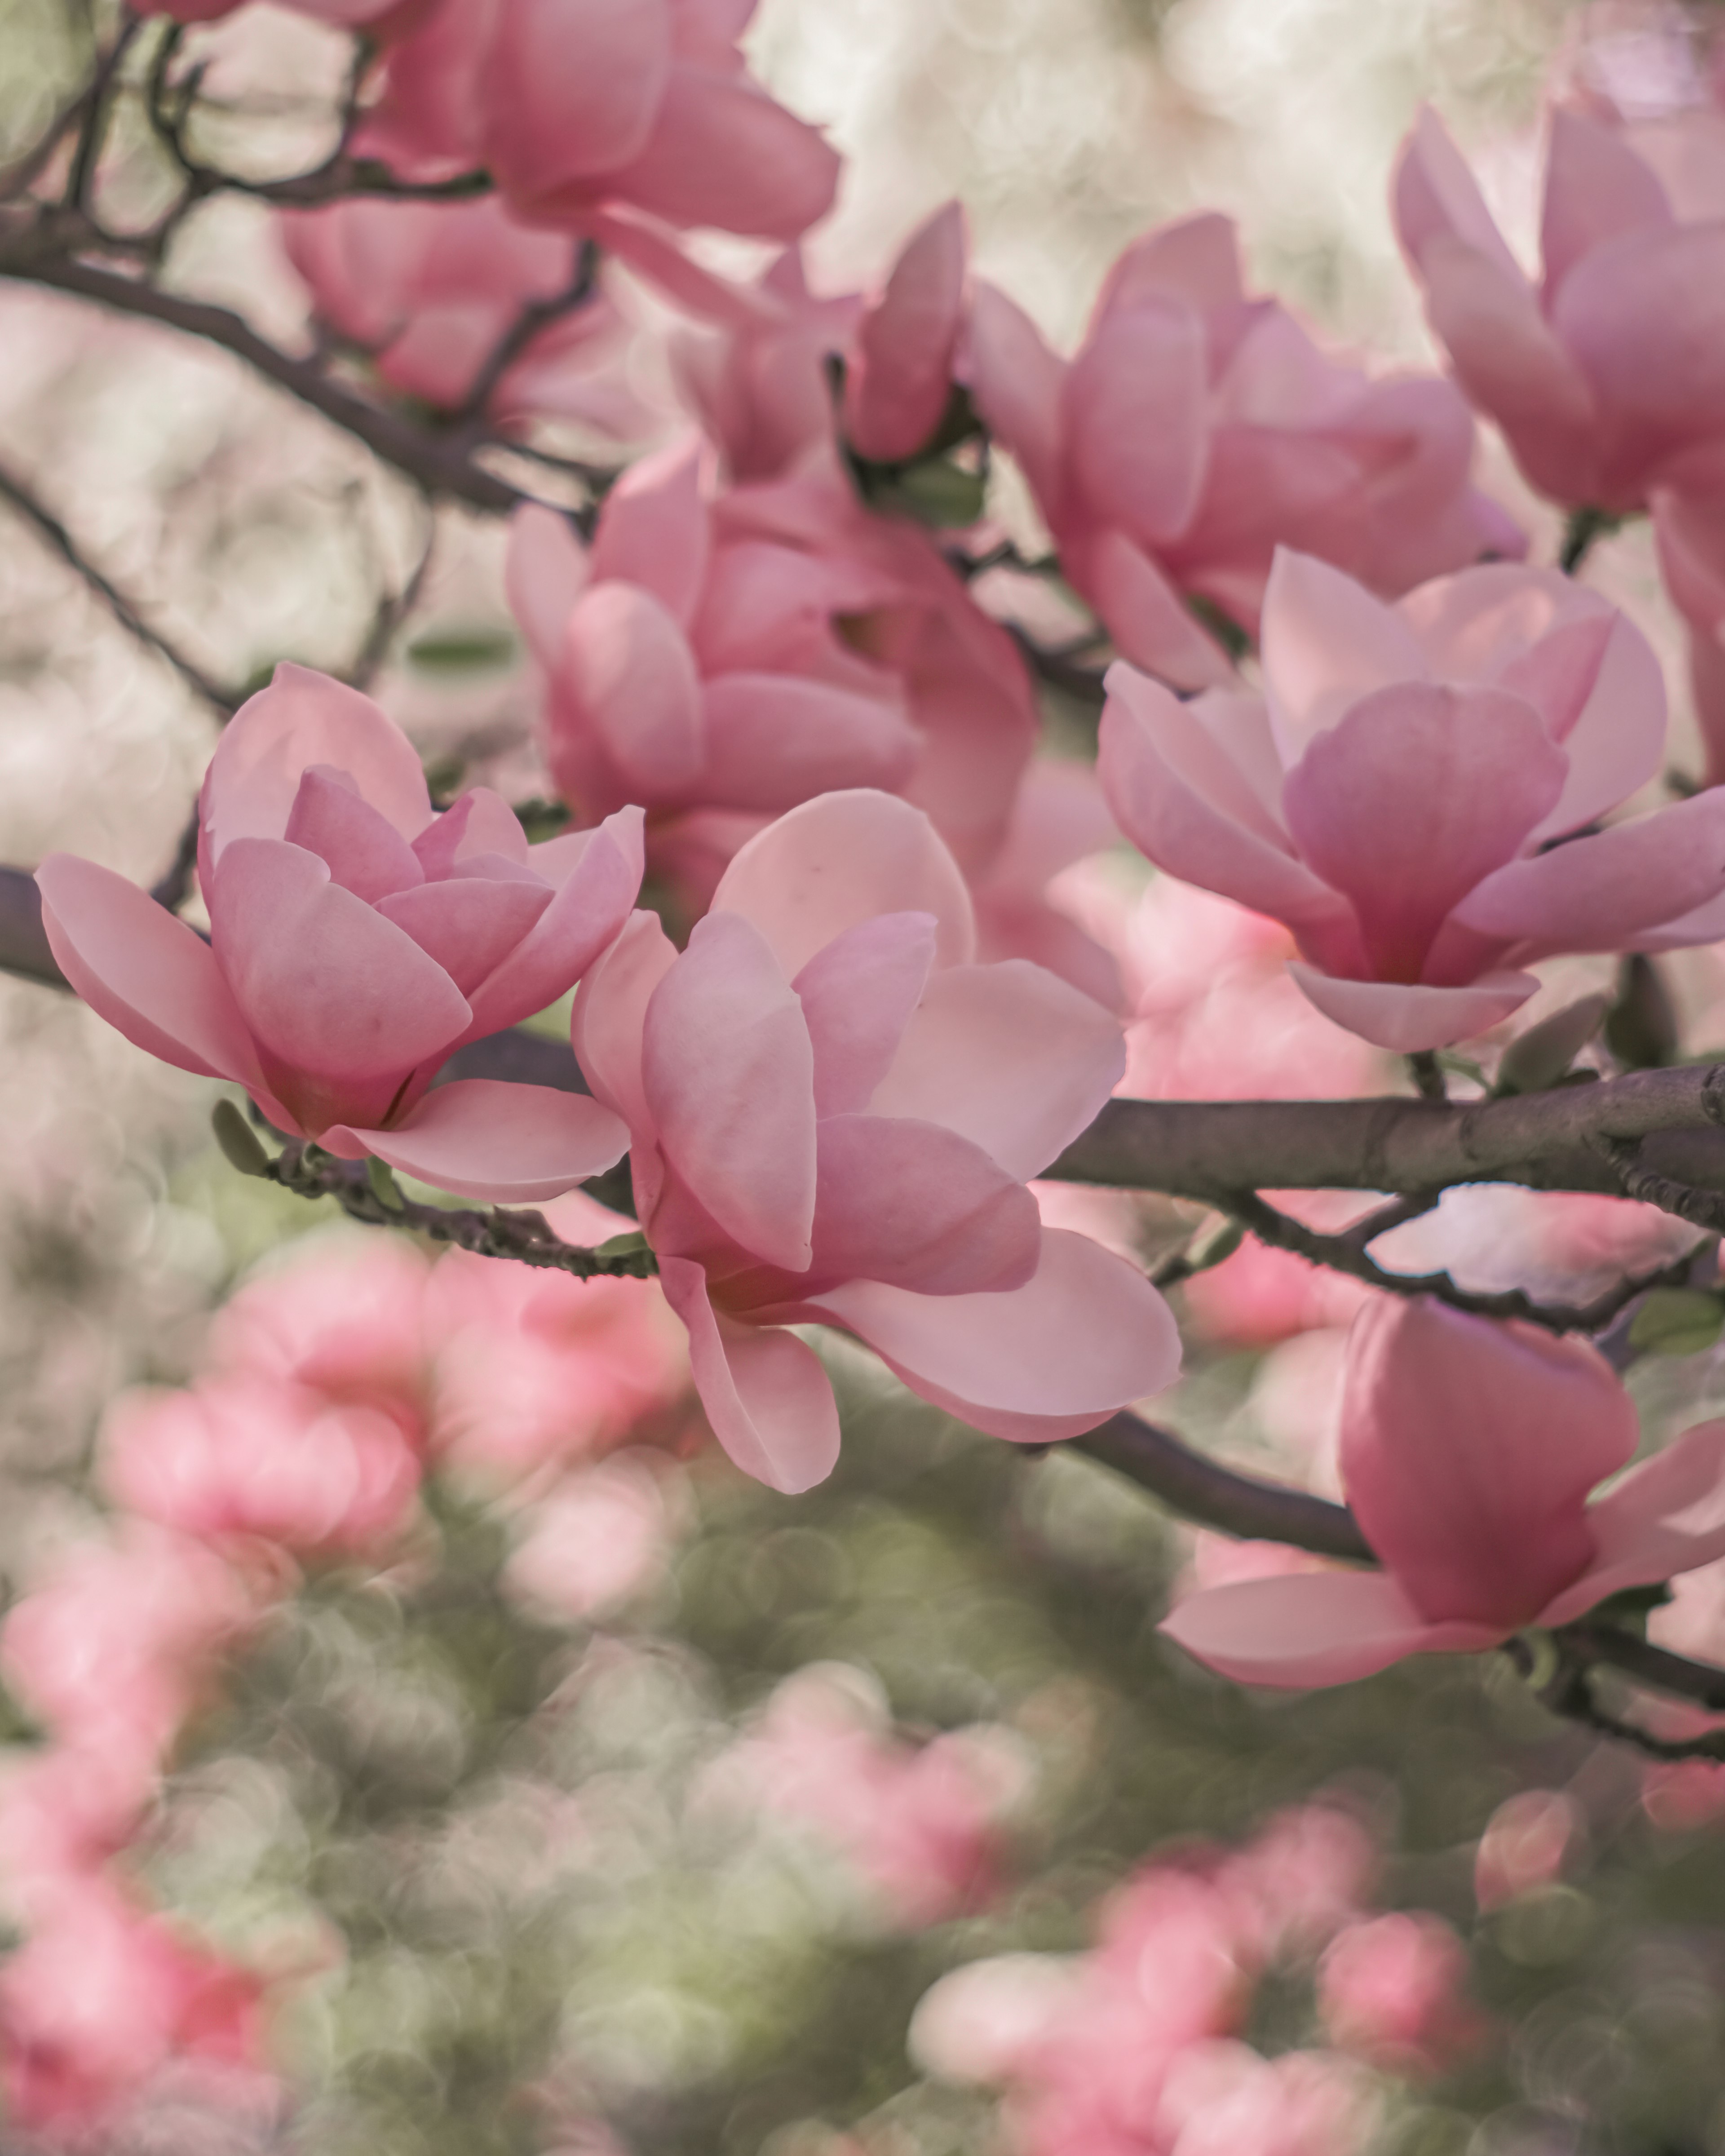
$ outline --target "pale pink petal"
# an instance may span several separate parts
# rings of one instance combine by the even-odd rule
[[[860,789],[825,794],[789,811],[745,844],[729,865],[714,894],[711,908],[742,915],[763,935],[788,978],[795,977],[816,953],[847,930],[880,913],[921,911],[936,920],[936,964],[964,963],[974,950],[974,923],[969,894],[950,854],[922,812],[886,793]]]
[[[1581,112],[1559,107],[1553,113],[1542,219],[1542,249],[1547,307],[1577,262],[1596,247],[1626,234],[1655,233],[1672,228],[1676,221],[1660,181],[1617,130]]]
[[[510,519],[506,585],[511,608],[540,665],[554,673],[562,663],[565,629],[569,617],[591,574],[586,552],[567,517],[547,507],[534,503],[516,510]]]
[[[428,876],[443,877],[470,871],[493,875],[501,873],[500,861],[532,875],[527,838],[515,813],[500,794],[488,787],[469,788],[413,841],[413,854]]]
[[[1645,635],[1622,614],[1611,619],[1590,686],[1570,726],[1561,737],[1570,769],[1558,804],[1533,834],[1536,842],[1578,830],[1625,800],[1656,773],[1663,761],[1666,727],[1666,699],[1661,664]],[[1529,654],[1529,671],[1540,664],[1545,644],[1555,643],[1563,632],[1555,632]],[[1513,668],[1506,675],[1505,686],[1521,688]]]
[[[721,276],[693,259],[665,225],[624,204],[614,204],[583,214],[582,228],[609,254],[622,262],[680,309],[704,321],[729,328],[744,329],[784,319],[783,305],[765,283],[744,283]],[[680,386],[686,393],[692,387],[684,372],[695,353],[707,350],[723,352],[725,346],[703,347],[691,343],[675,346],[670,357]],[[685,397],[705,417],[706,407],[698,393]],[[724,440],[724,429],[709,424],[706,431],[715,439]]]
[[[419,758],[406,737],[369,697],[310,670],[285,662],[277,667],[270,685],[248,700],[223,732],[204,778],[201,798],[204,860],[212,866],[230,839],[245,837],[283,837],[305,770],[314,764],[349,775],[361,796],[410,841],[429,823],[433,813]]]
[[[469,1024],[470,1007],[449,975],[401,929],[331,880],[317,857],[283,842],[244,837],[229,843],[209,898],[215,952],[237,1004],[254,1038],[287,1068],[339,1081],[405,1073],[446,1051]]]
[[[422,884],[425,872],[415,850],[381,814],[324,767],[313,767],[303,776],[283,837],[289,842],[322,858],[334,881],[369,903]]]
[[[1493,971],[1465,987],[1441,988],[1340,978],[1299,961],[1290,961],[1286,969],[1306,997],[1324,1016],[1375,1045],[1404,1055],[1447,1045],[1481,1034],[1509,1016],[1539,989],[1538,978],[1526,973]]]
[[[647,1006],[642,1045],[643,1084],[661,1148],[689,1190],[724,1231],[756,1256],[795,1272],[809,1266],[816,1180],[816,1140],[812,1049],[801,1006],[769,946],[755,927],[737,912],[714,911],[696,926],[687,948],[666,973]]]
[[[1237,1682],[1290,1688],[1315,1687],[1348,1682],[1375,1673],[1411,1653],[1477,1651],[1501,1641],[1504,1630],[1462,1622],[1430,1623],[1420,1618],[1393,1580],[1380,1573],[1306,1572],[1243,1582],[1202,1591],[1181,1601],[1158,1628],[1204,1665]]]
[[[58,853],[47,856],[35,874],[43,900],[43,923],[54,956],[73,988],[90,1008],[139,1047],[177,1067],[254,1086],[261,1084],[255,1050],[239,1009],[209,947],[193,931],[125,878],[80,857]]]
[[[647,800],[679,793],[694,783],[704,756],[700,680],[693,657],[678,623],[657,598],[638,585],[613,582],[591,585],[578,602],[566,626],[559,678],[573,713],[596,732],[629,786],[639,788]],[[553,707],[553,754],[557,732],[568,716]]]
[[[1024,959],[939,970],[932,975],[890,1068],[866,1104],[874,1115],[910,1116],[940,1124],[978,1144],[1014,1178],[1039,1174],[1094,1118],[1125,1071],[1125,1042],[1116,1015],[1065,981]]]
[[[1533,957],[1553,952],[1613,951],[1626,947],[1630,938],[1698,908],[1725,891],[1725,793],[1713,789],[1594,835],[1581,837],[1497,870],[1455,909],[1455,920],[1465,927],[1518,945],[1517,956]]]
[[[897,788],[908,778],[922,739],[900,704],[788,674],[737,672],[713,675],[705,682],[702,700],[707,757],[699,788],[703,805],[779,813],[822,793],[848,788]]]
[[[930,974],[935,955],[937,923],[927,912],[881,914],[860,922],[824,947],[797,974],[793,984],[803,1009],[814,1055],[814,1099],[819,1116],[863,1110],[890,1067]]]
[[[751,1329],[720,1318],[712,1310],[702,1269],[685,1260],[662,1257],[660,1278],[667,1301],[689,1331],[691,1373],[711,1424],[728,1455],[744,1472],[779,1491],[793,1495],[825,1480],[837,1460],[840,1432],[832,1389],[817,1357],[803,1342],[782,1329]]]
[[[817,1139],[817,1191],[813,1230],[814,1271],[836,1279],[866,1278],[936,1296],[1020,1287],[1034,1273],[1040,1254],[1040,1221],[1034,1198],[977,1146],[939,1125],[900,1117],[839,1113],[820,1120]]]
[[[798,119],[742,74],[678,63],[673,66],[650,136],[639,157],[607,175],[606,192],[679,225],[710,226],[761,239],[796,239],[828,211],[836,190],[840,161],[817,130]]]
[[[530,203],[573,180],[606,172],[640,154],[657,118],[672,67],[669,0],[561,0],[554,8],[531,0],[501,0],[479,81],[486,119],[485,160],[507,196]]]
[[[629,1131],[622,1119],[593,1099],[547,1086],[481,1080],[454,1081],[432,1091],[398,1127],[386,1131],[338,1127],[326,1134],[334,1148],[373,1153],[401,1172],[455,1194],[501,1204],[531,1204],[558,1196],[578,1183],[615,1165],[629,1146]]]
[[[1061,511],[1060,467],[1062,456],[1061,393],[1068,365],[1052,352],[1028,316],[1004,295],[984,282],[974,286],[961,367],[976,405],[994,438],[1020,463],[1045,516],[1056,517]]]
[[[1096,317],[1149,293],[1177,295],[1205,315],[1241,305],[1246,296],[1240,270],[1238,235],[1234,220],[1219,213],[1199,213],[1166,225],[1127,246],[1111,268],[1096,304]]]
[[[1178,1373],[1181,1355],[1178,1329],[1164,1301],[1136,1267],[1081,1235],[1045,1228],[1039,1269],[1026,1286],[1004,1292],[932,1296],[870,1281],[854,1281],[809,1299],[810,1314],[825,1312],[875,1349],[914,1391],[947,1405],[977,1427],[1017,1439],[1048,1441],[1056,1432],[1045,1427],[1034,1433],[1021,1418],[1042,1419],[1071,1435],[1092,1427],[1127,1403],[1163,1389]]]
[[[1567,772],[1567,761],[1530,704],[1496,688],[1450,688],[1411,680],[1369,692],[1313,741],[1286,781],[1284,802],[1288,826],[1302,858],[1327,885],[1346,895],[1358,916],[1371,973],[1390,980],[1419,981],[1443,920],[1481,880],[1511,860],[1559,798]]]
[[[1630,1469],[1620,1482],[1587,1507],[1585,1517],[1596,1551],[1587,1572],[1557,1597],[1538,1618],[1543,1626],[1567,1623],[1611,1595],[1628,1588],[1661,1582],[1725,1556],[1725,1421],[1714,1420],[1685,1430],[1659,1454]]]
[[[1639,1440],[1635,1409],[1610,1368],[1589,1345],[1516,1322],[1494,1323],[1424,1298],[1377,1300],[1362,1307],[1349,1338],[1342,1411],[1341,1469],[1348,1502],[1371,1547],[1421,1615],[1431,1620],[1457,1619],[1512,1630],[1527,1622],[1590,1564],[1595,1545],[1584,1516],[1587,1492],[1632,1456]]]
[[[1183,704],[1154,682],[1118,664],[1107,675],[1108,699],[1101,726],[1098,772],[1110,808],[1126,834],[1158,868],[1260,912],[1357,947],[1358,928],[1348,902],[1300,862],[1230,752],[1190,704]]]
[[[630,467],[607,495],[591,549],[592,573],[596,581],[614,579],[642,587],[654,593],[682,629],[689,629],[705,575],[710,548],[708,512],[701,494],[702,442],[698,436],[679,440]]]
[[[1430,669],[1418,640],[1396,609],[1331,565],[1284,547],[1277,549],[1264,599],[1260,642],[1266,693],[1285,765],[1294,765],[1318,734],[1334,726],[1356,699],[1371,690],[1399,683],[1419,683],[1430,679]]]
[[[963,301],[967,246],[963,212],[957,202],[945,205],[921,227],[905,246],[879,300],[863,317],[856,333],[855,352],[845,383],[845,434],[861,457],[890,462],[910,458],[932,435],[946,410]]]
[[[470,991],[471,1036],[502,1029],[548,1007],[571,988],[622,930],[639,891],[643,870],[642,810],[629,807],[614,814],[593,832],[567,834],[531,850],[538,857],[552,848],[581,849],[572,866],[566,866],[551,901],[526,935],[475,987]]]
[[[1077,485],[1082,490],[1088,514],[1118,526],[1152,547],[1174,540],[1191,522],[1203,485],[1209,445],[1206,338],[1203,322],[1193,307],[1172,296],[1150,294],[1108,310],[1067,373],[1063,394],[1064,432]]]
[[[1430,105],[1422,104],[1402,150],[1393,183],[1393,208],[1401,244],[1417,264],[1422,262],[1428,243],[1440,237],[1461,241],[1477,251],[1501,273],[1520,279],[1522,274],[1488,209],[1471,172],[1440,119]]]
[[[578,1065],[595,1096],[624,1116],[639,1142],[651,1132],[652,1122],[643,1085],[641,1042],[647,1004],[678,957],[656,914],[642,911],[633,913],[614,942],[584,973],[575,1003],[572,1023],[572,1045]]]
[[[552,902],[553,895],[547,886],[524,881],[495,882],[479,878],[455,878],[428,884],[380,900],[377,911],[403,930],[442,968],[465,997],[471,998],[475,989],[528,934]]]
[[[1161,568],[1125,531],[1110,528],[1088,536],[1060,534],[1061,560],[1072,584],[1097,609],[1121,657],[1182,690],[1225,686],[1236,683],[1235,671],[1219,644],[1199,623]]]

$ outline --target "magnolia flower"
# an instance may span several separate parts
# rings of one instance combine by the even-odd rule
[[[766,239],[793,239],[827,211],[834,193],[839,161],[819,133],[774,102],[748,75],[736,42],[752,11],[752,0],[439,0],[385,53],[382,94],[362,128],[358,146],[413,179],[432,179],[484,167],[516,211],[534,223],[574,227],[609,206],[625,204],[675,226],[706,226]]]
[[[1411,1653],[1482,1650],[1527,1627],[1563,1625],[1623,1589],[1658,1583],[1725,1554],[1725,1420],[1696,1425],[1589,1503],[1589,1491],[1631,1460],[1638,1439],[1635,1408],[1609,1368],[1592,1348],[1515,1322],[1496,1325],[1425,1299],[1382,1299],[1364,1307],[1350,1333],[1340,1460],[1345,1496],[1383,1570],[1314,1570],[1204,1590],[1179,1603],[1161,1628],[1203,1663],[1239,1681],[1291,1687],[1333,1685],[1370,1674]]]
[[[1275,547],[1296,545],[1394,594],[1491,552],[1519,554],[1524,542],[1503,513],[1468,484],[1475,430],[1463,399],[1436,377],[1370,378],[1326,357],[1277,301],[1247,298],[1232,221],[1209,213],[1167,227],[1132,245],[1115,265],[1098,300],[1084,345],[1070,362],[1056,357],[1017,305],[985,285],[975,290],[965,367],[975,401],[993,434],[1020,462],[1056,542],[1063,575],[1097,611],[1125,659],[1184,688],[1222,685],[1233,678],[1226,656],[1188,608],[1187,594],[1206,598],[1245,629],[1255,629]]]
[[[1423,110],[1404,148],[1394,186],[1394,210],[1404,251],[1425,289],[1428,316],[1470,400],[1498,423],[1529,483],[1558,502],[1620,511],[1645,506],[1650,490],[1666,484],[1716,490],[1725,485],[1725,342],[1722,342],[1721,292],[1725,290],[1725,114],[1702,107],[1640,127],[1626,127],[1609,115],[1560,110],[1553,115],[1542,223],[1543,278],[1537,288],[1513,259],[1456,147],[1433,111]]]
[[[905,522],[868,516],[834,474],[705,496],[699,442],[685,442],[635,465],[608,495],[590,551],[552,511],[531,506],[515,517],[509,571],[511,601],[549,681],[548,752],[560,788],[589,816],[642,803],[659,839],[665,818],[691,809],[773,816],[826,790],[868,785],[903,793],[925,809],[968,867],[986,860],[1001,841],[1037,733],[1034,706],[1022,664],[1004,633],[978,610],[925,532]]]
[[[459,1194],[509,1203],[546,1199],[615,1163],[628,1142],[623,1123],[593,1101],[546,1087],[467,1080],[427,1091],[454,1050],[542,1009],[566,991],[623,925],[642,874],[639,811],[531,848],[514,812],[489,788],[472,788],[444,814],[433,812],[417,752],[374,703],[326,677],[287,665],[229,723],[207,773],[200,800],[199,878],[212,924],[210,943],[114,872],[73,855],[51,855],[37,874],[54,957],[84,1000],[134,1043],[180,1068],[241,1084],[271,1124],[349,1159],[369,1154]]]
[[[861,1337],[920,1395],[993,1435],[1037,1443],[1077,1434],[1173,1379],[1178,1339],[1165,1304],[1135,1267],[1079,1235],[1043,1229],[1026,1184],[1094,1117],[1124,1065],[1119,1024],[1095,1002],[1026,961],[974,965],[973,911],[956,864],[922,814],[892,797],[862,790],[825,795],[783,817],[737,853],[680,957],[651,915],[638,914],[577,996],[572,1039],[588,1081],[629,1122],[637,1215],[658,1256],[664,1292],[689,1330],[693,1378],[719,1441],[743,1470],[787,1491],[804,1489],[831,1471],[839,1438],[833,1394],[817,1358],[785,1326],[834,1324]]]
[[[281,213],[280,228],[288,260],[309,289],[319,320],[341,337],[370,352],[380,378],[392,388],[444,409],[459,409],[480,386],[485,369],[524,313],[570,290],[577,276],[577,244],[567,235],[521,225],[495,197],[451,203],[355,198],[311,209]],[[583,422],[615,435],[644,432],[647,417],[618,366],[627,326],[607,292],[598,290],[535,331],[512,355],[485,399],[487,410],[502,421],[543,413]]]
[[[1666,706],[1659,665],[1643,637],[1605,602],[1553,572],[1491,564],[1431,583],[1392,607],[1317,560],[1280,553],[1263,609],[1263,696],[1214,692],[1186,704],[1124,663],[1111,670],[1099,768],[1121,827],[1159,867],[1286,922],[1302,952],[1289,971],[1319,1011],[1373,1043],[1404,1052],[1434,1048],[1483,1031],[1515,1010],[1538,986],[1525,963],[1557,952],[1658,949],[1711,942],[1725,930],[1725,796],[1712,792],[1602,832],[1587,829],[1655,773],[1662,753]]]

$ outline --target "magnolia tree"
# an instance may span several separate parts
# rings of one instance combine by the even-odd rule
[[[287,663],[246,696],[182,654],[21,480],[0,492],[221,722],[178,855],[151,891],[71,850],[5,872],[0,964],[65,988],[149,1055],[222,1086],[214,1131],[230,1167],[377,1230],[373,1252],[246,1291],[191,1387],[122,1403],[102,1440],[112,1536],[39,1584],[3,1635],[13,1686],[49,1739],[5,1800],[26,1941],[1,1979],[17,2122],[49,2139],[113,2132],[114,2106],[193,2066],[256,2107],[264,1977],[171,1929],[115,1869],[219,1659],[290,1603],[314,1563],[390,1563],[434,1489],[465,1471],[531,1494],[531,1527],[478,1565],[485,1604],[573,1623],[629,1591],[671,1534],[667,1463],[702,1419],[740,1475],[815,1507],[842,1446],[870,1445],[880,1388],[837,1337],[943,1414],[1009,1447],[1082,1452],[1219,1536],[1162,1622],[1172,1647],[1230,1685],[1312,1692],[1430,1653],[1481,1656],[1546,1710],[1712,1789],[1725,1672],[1649,1617],[1725,1553],[1725,1420],[1643,1432],[1624,1374],[1651,1350],[1707,1345],[1725,1311],[1725,1066],[1685,1054],[1659,958],[1725,939],[1725,101],[1698,57],[1656,112],[1573,85],[1550,106],[1538,280],[1502,237],[1464,153],[1425,110],[1396,158],[1392,213],[1446,371],[1399,372],[1337,357],[1245,276],[1231,222],[1202,213],[1129,244],[1069,355],[970,264],[961,208],[937,209],[862,291],[811,290],[798,246],[833,205],[839,161],[745,64],[746,0],[297,0],[347,56],[319,157],[259,172],[232,117],[254,95],[217,0],[151,12],[99,9],[74,88],[3,175],[0,276],[220,347],[359,442],[424,501],[506,521],[508,603],[536,672],[543,786],[531,798],[435,768],[367,688],[418,599],[418,576],[387,599],[347,679]],[[1148,1864],[1081,1962],[973,1957],[923,1999],[911,2044],[934,2073],[1006,2092],[998,2130],[1038,2156],[1353,2148],[1373,2133],[1361,2076],[1430,2074],[1481,2041],[1443,1921],[1373,1905],[1372,1830],[1340,1795],[1224,1851]],[[911,1931],[979,1902],[1019,1765],[986,1729],[911,1747],[832,1671],[797,1676],[711,1776],[707,1799],[820,1820]],[[1347,1318],[1333,1494],[1230,1466],[1157,1416],[1190,1343],[1262,1343]],[[187,234],[228,196],[265,204],[312,329],[280,341],[178,274]],[[1667,767],[1667,681],[1643,624],[1584,580],[1602,542],[1643,516],[1690,643],[1704,768]],[[1570,1799],[1512,1796],[1478,1851],[1482,1907],[1550,1883],[1574,1835]],[[1482,420],[1564,524],[1554,562],[1476,477]],[[1248,2051],[1244,2004],[1272,1977],[1316,1986],[1322,2042]],[[645,403],[621,353],[644,307],[678,404]],[[1140,901],[1071,867],[1113,848],[1160,871]],[[566,2101],[534,2146],[611,2147]],[[767,244],[758,275],[700,234]],[[421,1577],[426,1626],[460,1627]]]

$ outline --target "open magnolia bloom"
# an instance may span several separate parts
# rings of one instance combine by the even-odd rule
[[[956,865],[921,812],[886,794],[858,789],[812,800],[766,829],[737,852],[680,957],[653,916],[639,912],[581,986],[573,1020],[574,1049],[595,1094],[628,1120],[638,1218],[657,1254],[665,1293],[689,1330],[693,1375],[716,1435],[743,1470],[785,1491],[807,1488],[831,1471],[839,1440],[834,1399],[817,1358],[783,1326],[836,1325],[864,1340],[920,1395],[995,1435],[1039,1443],[1078,1434],[1174,1378],[1180,1346],[1168,1306],[1135,1267],[1081,1235],[1043,1228],[1027,1183],[1094,1117],[1124,1068],[1120,1024],[1093,1000],[1025,960],[976,965],[971,904]]]
[[[1516,1009],[1539,985],[1522,967],[1555,953],[1662,949],[1712,942],[1725,932],[1725,793],[1713,791],[1603,831],[1589,829],[1659,769],[1666,717],[1661,675],[1645,639],[1611,606],[1555,572],[1496,563],[1433,581],[1392,606],[1322,562],[1281,551],[1263,608],[1262,694],[1214,691],[1186,703],[1122,661],[1110,670],[1099,760],[1105,792],[1121,828],[1159,868],[1285,922],[1301,947],[1291,973],[1324,1015],[1381,1047],[1410,1053],[1481,1034]]]
[[[593,1101],[547,1087],[465,1080],[428,1090],[453,1050],[538,1011],[567,992],[626,921],[642,875],[640,811],[624,809],[601,826],[531,846],[512,809],[489,788],[472,788],[444,814],[434,812],[417,752],[374,702],[323,675],[285,664],[232,721],[217,747],[200,794],[199,879],[212,925],[209,943],[123,877],[75,855],[51,855],[38,872],[46,930],[57,961],[84,1001],[138,1045],[180,1068],[241,1084],[271,1123],[348,1159],[372,1155],[459,1194],[513,1204],[547,1199],[614,1163],[628,1143],[624,1125]]]
[[[1659,1583],[1725,1554],[1725,1420],[1696,1425],[1589,1503],[1589,1492],[1634,1456],[1638,1436],[1635,1407],[1609,1366],[1590,1346],[1517,1322],[1492,1323],[1425,1299],[1382,1299],[1362,1310],[1349,1336],[1342,1407],[1341,1463],[1344,1494],[1383,1571],[1315,1570],[1205,1589],[1179,1603],[1161,1628],[1205,1665],[1241,1682],[1293,1687],[1326,1686],[1368,1675],[1409,1654],[1488,1649],[1526,1627],[1565,1625],[1620,1590]]]

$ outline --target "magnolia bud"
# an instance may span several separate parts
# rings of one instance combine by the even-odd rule
[[[228,1098],[218,1100],[212,1111],[211,1122],[216,1142],[228,1163],[242,1174],[260,1178],[268,1178],[270,1163],[263,1145],[236,1105]]]
[[[1596,992],[1561,1009],[1527,1029],[1511,1043],[1499,1063],[1496,1089],[1503,1093],[1530,1093],[1551,1086],[1564,1075],[1579,1051],[1594,1036],[1609,1007],[1609,997]]]
[[[1617,998],[1604,1020],[1604,1039],[1613,1055],[1630,1070],[1657,1067],[1674,1062],[1679,1052],[1678,1018],[1667,989],[1652,959],[1639,952],[1625,958],[1620,974]]]

